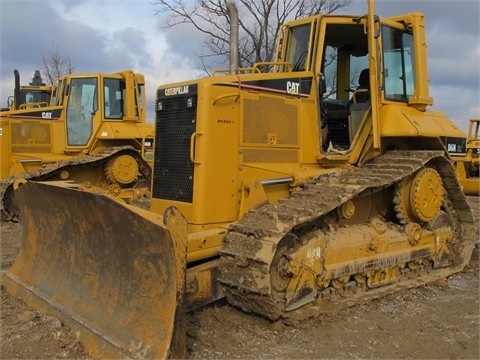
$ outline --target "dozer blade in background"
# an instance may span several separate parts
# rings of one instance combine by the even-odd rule
[[[185,317],[183,296],[185,287],[187,226],[184,217],[175,209],[170,209],[162,217],[147,211],[123,204],[106,196],[34,182],[25,182],[14,194],[21,212],[24,235],[22,246],[13,267],[2,275],[2,283],[9,292],[25,300],[29,305],[58,317],[75,330],[86,351],[94,357],[109,358],[181,358],[185,356]]]

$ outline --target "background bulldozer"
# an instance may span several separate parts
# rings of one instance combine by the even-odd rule
[[[441,112],[427,109],[434,101],[429,95],[424,16],[418,12],[385,18],[375,16],[373,0],[369,1],[368,15],[319,15],[286,23],[279,33],[275,60],[239,70],[235,56],[226,74],[161,86],[157,89],[153,177],[150,212],[111,199],[107,196],[33,182],[23,183],[15,193],[24,217],[25,240],[17,261],[3,279],[7,289],[62,318],[78,331],[88,352],[99,357],[182,357],[183,332],[181,326],[184,312],[224,297],[235,306],[271,319],[302,319],[442,278],[462,270],[470,259],[474,244],[474,221],[446,147],[446,140],[465,137],[458,127]],[[238,20],[235,7],[228,2],[232,25]],[[232,28],[232,54],[239,43]],[[347,90],[360,84],[353,94]]]
[[[47,86],[43,81],[39,70],[35,71],[32,81],[29,85],[20,85],[20,76],[18,70],[14,70],[15,87],[13,96],[9,96],[7,100],[7,107],[0,110],[3,111],[24,109],[28,107],[45,107],[49,105],[51,97],[53,86]]]
[[[480,119],[471,119],[469,125],[469,130],[466,139],[459,143],[447,143],[448,149],[453,160],[458,177],[463,190],[466,195],[472,195],[476,196],[480,195]]]
[[[148,193],[151,179],[151,151],[153,144],[153,125],[146,122],[146,112],[145,83],[143,75],[127,70],[110,74],[72,74],[59,78],[56,84],[50,87],[40,86],[20,87],[18,71],[14,72],[16,76],[15,96],[10,109],[5,109],[0,112],[0,121],[1,133],[0,139],[1,159],[0,164],[2,209],[2,216],[5,220],[19,217],[12,199],[13,182],[19,178],[35,180],[61,180],[76,184],[93,185],[118,196],[131,198],[138,194]]]

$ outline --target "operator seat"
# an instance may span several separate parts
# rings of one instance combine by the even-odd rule
[[[354,100],[354,103],[364,103],[369,101],[370,99],[370,89],[369,74],[369,70],[370,69],[366,68],[361,71],[358,81],[359,85],[353,95]]]
[[[369,109],[371,105],[370,102],[370,94],[369,69],[367,68],[361,71],[358,81],[359,85],[353,94],[349,104],[349,108],[350,112],[348,119],[348,124],[349,140],[350,144],[351,144],[355,136],[366,113]]]

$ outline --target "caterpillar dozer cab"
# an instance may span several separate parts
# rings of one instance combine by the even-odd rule
[[[7,107],[0,110],[2,111],[24,109],[28,107],[45,107],[49,105],[53,88],[53,86],[46,85],[43,81],[39,70],[35,70],[32,80],[28,85],[20,85],[20,75],[17,69],[14,69],[14,75],[15,87],[13,96],[9,96],[7,100]]]
[[[480,119],[470,119],[467,137],[463,139],[456,139],[456,141],[447,140],[447,147],[454,164],[461,185],[463,190],[466,195],[476,196],[480,196]]]
[[[279,33],[275,60],[240,70],[235,59],[225,75],[221,70],[210,77],[160,86],[157,91],[153,177],[150,211],[138,209],[104,195],[29,181],[16,190],[19,205],[25,213],[25,240],[18,258],[3,280],[7,290],[48,311],[54,312],[76,329],[88,352],[98,357],[183,357],[182,347],[186,335],[181,331],[185,312],[224,297],[234,306],[270,319],[299,320],[439,279],[462,270],[469,260],[474,246],[475,223],[445,146],[445,139],[464,136],[457,126],[441,112],[428,109],[434,100],[429,96],[424,15],[413,13],[385,18],[375,15],[373,0],[368,2],[367,15],[319,15],[286,23]],[[231,2],[227,5],[234,25],[237,13]],[[233,54],[238,43],[232,35]],[[357,84],[361,73],[367,83]],[[67,206],[65,199],[76,199]]]
[[[49,180],[64,180],[72,186],[95,186],[125,199],[130,199],[149,193],[151,181],[151,170],[154,129],[146,120],[145,76],[127,70],[110,74],[69,74],[58,79],[56,84],[44,91],[50,96],[50,103],[36,100],[33,96],[26,96],[27,102],[18,105],[22,100],[22,92],[27,95],[29,91],[18,86],[18,72],[16,72],[16,94],[13,108],[0,111],[1,184],[0,188],[2,219],[17,219],[19,215],[13,200],[13,183],[19,178],[44,181]]]

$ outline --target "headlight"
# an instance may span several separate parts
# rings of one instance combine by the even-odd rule
[[[164,109],[164,102],[162,101],[158,101],[157,106],[157,111],[163,111]]]
[[[187,108],[191,108],[195,106],[195,100],[196,100],[194,96],[187,98],[187,100],[186,104]]]

